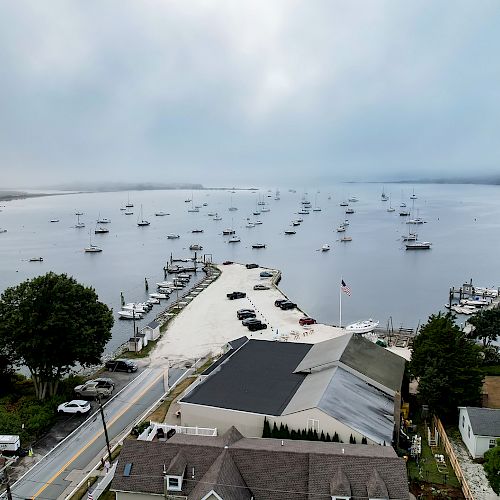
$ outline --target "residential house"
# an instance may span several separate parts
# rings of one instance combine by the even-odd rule
[[[459,429],[463,440],[472,458],[482,458],[487,450],[496,446],[496,440],[500,438],[500,409],[469,407],[459,407]]]

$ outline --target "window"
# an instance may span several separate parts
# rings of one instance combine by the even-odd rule
[[[182,487],[182,477],[178,476],[167,476],[167,490],[172,491],[181,491]]]
[[[319,420],[315,419],[308,419],[307,422],[307,429],[310,430],[315,431],[319,433]]]
[[[490,439],[489,442],[489,447],[490,449],[495,447],[496,445],[496,440],[494,439]]]
[[[351,497],[343,496],[332,496],[331,499],[334,500],[350,500]]]
[[[464,429],[465,425],[465,417],[463,414],[462,419],[462,426]]]
[[[470,426],[468,426],[468,436],[470,439]]]

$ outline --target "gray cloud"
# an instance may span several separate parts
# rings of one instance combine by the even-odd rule
[[[96,179],[197,181],[209,184],[299,182],[307,179],[358,180],[494,172],[499,158],[498,124],[500,67],[496,52],[500,42],[500,5],[495,1],[474,2],[353,0],[335,1],[178,1],[144,0],[50,2],[7,0],[0,4],[0,66],[2,70],[0,101],[0,164],[5,184],[14,185]]]

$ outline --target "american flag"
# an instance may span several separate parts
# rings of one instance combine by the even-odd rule
[[[351,289],[346,284],[342,278],[341,283],[341,290],[349,296],[351,296]]]

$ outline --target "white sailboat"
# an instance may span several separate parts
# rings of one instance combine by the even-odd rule
[[[231,195],[231,204],[228,210],[231,211],[236,211],[239,209],[233,205],[233,198]]]
[[[136,224],[139,226],[149,226],[150,224],[150,222],[146,220],[144,220],[143,215],[143,208],[141,203],[141,220]]]
[[[130,198],[129,193],[127,193],[128,197],[128,200],[126,205],[124,206],[127,208],[132,208],[134,207],[133,203],[130,202]]]
[[[85,248],[84,247],[84,252],[87,253],[97,253],[102,252],[102,249],[92,244],[91,233],[91,231],[89,231],[89,246]]]
[[[80,216],[81,215],[77,214],[77,223],[75,224],[75,228],[84,228],[85,226],[86,225],[82,222],[80,222]]]

